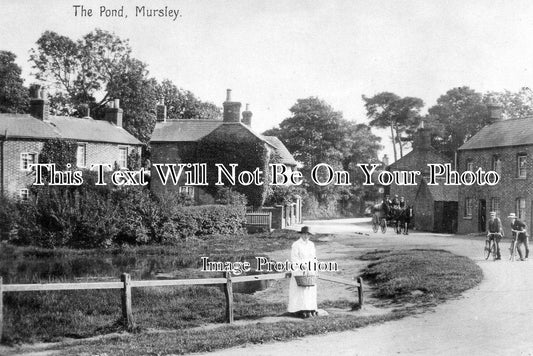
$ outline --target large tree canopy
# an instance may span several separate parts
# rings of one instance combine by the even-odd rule
[[[420,120],[420,110],[424,105],[423,100],[413,97],[406,97],[402,98],[393,93],[387,92],[383,92],[370,97],[362,96],[365,103],[365,107],[367,111],[367,117],[371,120],[369,124],[374,127],[390,129],[394,153],[394,159],[397,160],[397,144],[400,152],[400,158],[403,157],[403,142],[410,139],[409,135],[418,124]]]
[[[21,77],[21,68],[15,63],[16,55],[8,51],[0,51],[0,113],[23,113],[27,111],[28,107],[28,89],[23,84],[23,80]]]
[[[300,99],[290,109],[292,116],[281,122],[278,128],[268,130],[263,134],[276,136],[283,142],[296,159],[303,164],[302,173],[309,180],[311,168],[320,163],[326,163],[337,169],[350,170],[353,174],[355,167],[355,163],[377,162],[377,151],[382,147],[379,143],[380,138],[372,134],[368,125],[358,124],[344,119],[342,113],[334,110],[331,106],[324,101],[315,97]],[[350,199],[358,188],[354,186],[341,188],[331,185],[321,187],[315,184],[308,184],[306,188],[308,192],[316,197],[320,203],[326,203],[327,198],[340,200],[342,195]]]

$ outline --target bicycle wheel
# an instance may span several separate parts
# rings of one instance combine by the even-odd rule
[[[516,253],[516,243],[517,242],[513,241],[510,248],[510,261],[515,261]]]
[[[486,260],[490,257],[491,251],[490,241],[486,241],[484,249],[484,257]]]
[[[387,224],[386,219],[383,218],[381,221],[381,229],[382,233],[386,233],[387,229]]]
[[[491,252],[493,256],[493,260],[497,260],[497,254],[496,243],[494,242],[492,243]]]

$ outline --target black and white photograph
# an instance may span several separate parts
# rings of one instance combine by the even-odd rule
[[[62,356],[67,355],[247,355],[533,355],[532,319],[533,315],[533,262],[529,260],[529,238],[533,224],[533,84],[533,2],[524,0],[313,0],[0,0],[0,355]]]

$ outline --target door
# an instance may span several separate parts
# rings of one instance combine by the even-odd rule
[[[481,232],[485,232],[486,230],[486,200],[484,199],[480,199],[479,201],[479,205],[478,214],[479,212],[478,221],[478,231]]]

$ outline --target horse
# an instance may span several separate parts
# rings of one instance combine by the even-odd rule
[[[405,207],[405,208],[400,210],[399,214],[396,219],[397,233],[401,233],[403,229],[403,231],[404,235],[408,235],[409,225],[414,216],[413,211],[413,207],[410,205]]]

